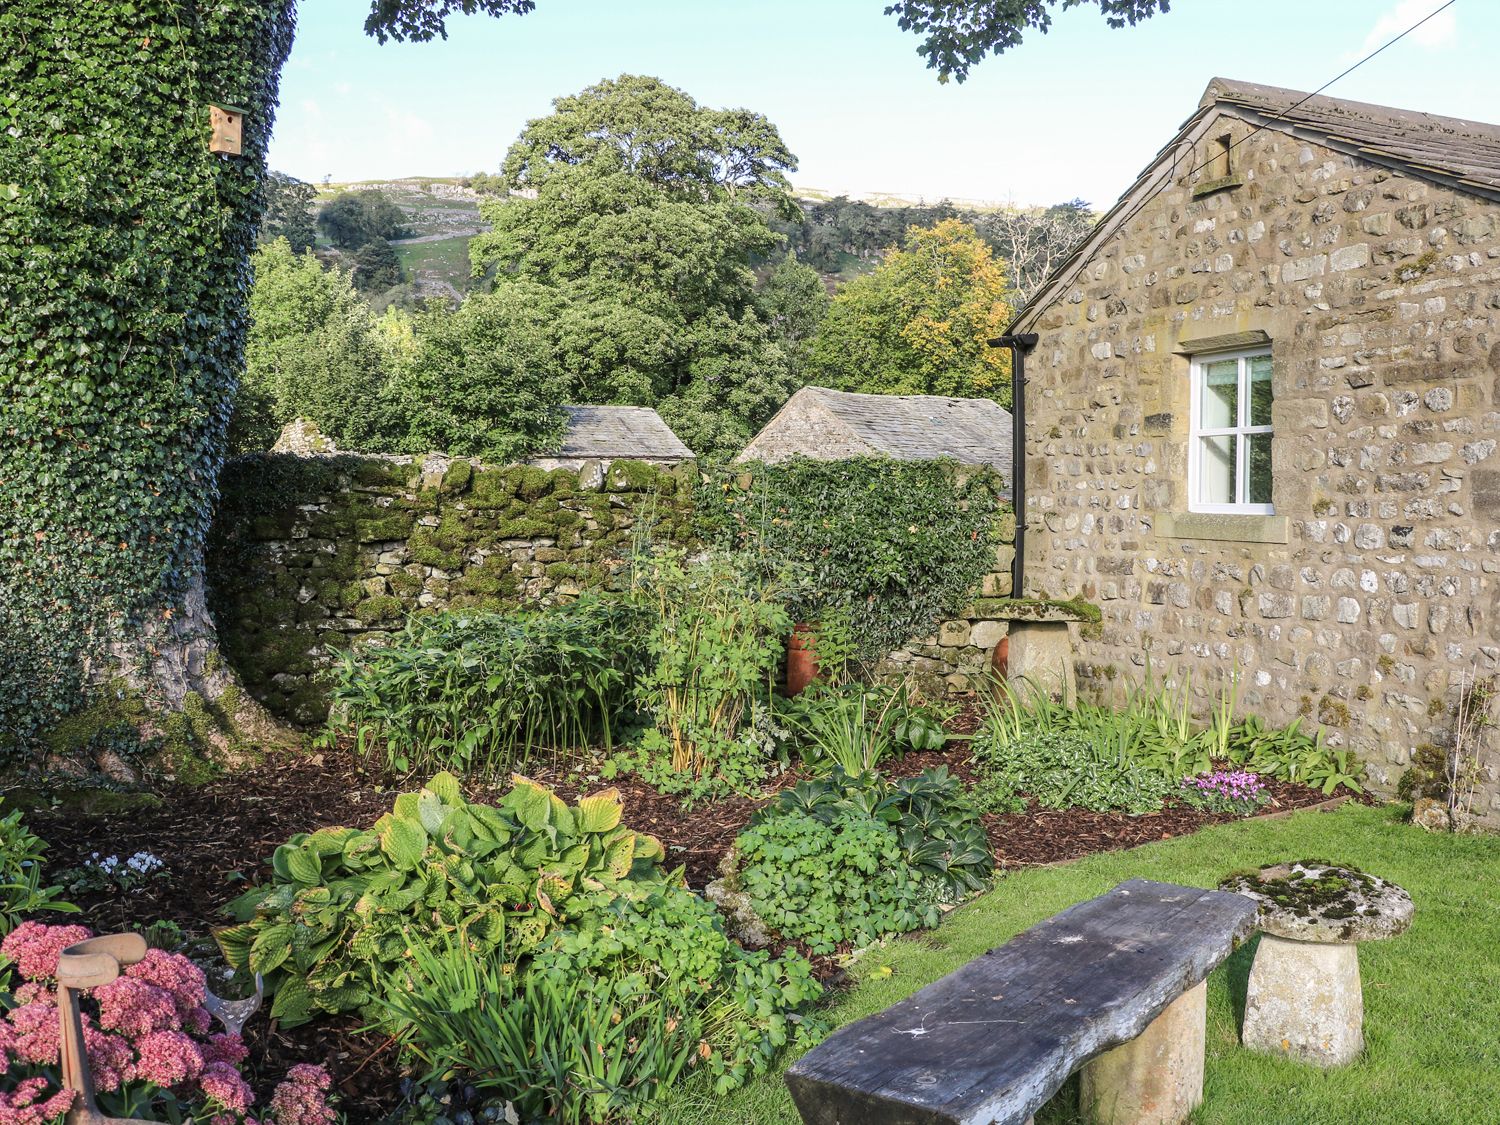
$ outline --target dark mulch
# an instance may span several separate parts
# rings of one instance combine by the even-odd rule
[[[169,874],[125,895],[76,895],[84,922],[102,933],[171,919],[197,937],[224,921],[220,909],[251,882],[266,876],[265,860],[290,835],[329,826],[371,824],[410,783],[371,768],[345,748],[303,756],[287,755],[198,787],[166,786],[161,808],[83,817],[72,811],[35,811],[27,822],[48,844],[51,875],[78,864],[95,852],[127,856],[141,849],[165,860]],[[764,799],[736,798],[700,805],[685,813],[676,798],[660,794],[633,777],[602,781],[589,763],[540,765],[528,772],[569,800],[613,785],[621,791],[627,825],[657,836],[667,848],[669,866],[684,865],[690,885],[701,887],[716,876],[721,857]],[[287,1031],[258,1018],[247,1029],[260,1086],[269,1085],[296,1061],[324,1062],[335,1076],[351,1121],[375,1121],[396,1102],[396,1050],[383,1037],[362,1033],[356,1020],[324,1020]],[[1182,807],[1142,816],[1067,810],[984,817],[1000,866],[1019,867],[1056,862],[1176,836],[1231,819]],[[943,751],[909,755],[889,765],[890,774],[906,777],[938,764],[967,779],[967,742],[955,739]],[[1303,786],[1276,783],[1270,813],[1322,803],[1323,794]],[[471,799],[493,799],[509,785],[468,785]],[[979,715],[969,707],[952,722],[956,733],[974,730]],[[839,971],[833,958],[814,958],[815,968],[827,979]],[[775,782],[778,788],[798,780],[790,771]]]

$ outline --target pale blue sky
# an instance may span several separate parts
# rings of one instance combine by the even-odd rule
[[[1428,0],[1174,0],[1171,11],[1132,29],[1110,30],[1094,7],[1060,14],[1049,36],[1032,35],[1019,49],[981,63],[966,83],[940,86],[880,0],[538,0],[538,11],[524,17],[456,18],[448,42],[379,46],[361,33],[368,0],[302,0],[299,33],[282,84],[282,102],[271,151],[272,166],[307,180],[344,180],[493,171],[526,120],[547,113],[551,99],[624,72],[655,74],[708,105],[752,107],[774,121],[801,162],[795,184],[832,190],[1043,203],[1081,196],[1097,206],[1111,203],[1192,110],[1213,75],[1311,90],[1442,2]],[[1459,0],[1443,15],[1334,86],[1332,95],[1500,123],[1500,0]]]

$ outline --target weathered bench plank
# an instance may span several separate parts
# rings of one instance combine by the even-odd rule
[[[1087,1060],[1135,1038],[1173,1001],[1205,978],[1255,928],[1255,907],[1241,896],[1136,879],[1050,918],[886,1010],[842,1029],[791,1067],[785,1079],[806,1125],[1021,1125]]]

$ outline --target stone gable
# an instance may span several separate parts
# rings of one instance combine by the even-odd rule
[[[1082,680],[1100,694],[1152,671],[1185,680],[1205,707],[1238,668],[1240,708],[1281,724],[1298,717],[1365,759],[1375,788],[1391,793],[1417,748],[1448,739],[1461,678],[1500,666],[1500,204],[1270,128],[1260,132],[1225,112],[1198,134],[1233,137],[1233,172],[1216,189],[1207,172],[1171,180],[1083,261],[1078,274],[1021,318],[1041,339],[1028,364],[1026,594],[1085,597],[1101,605],[1104,621],[1081,639]],[[1190,354],[1235,340],[1267,340],[1272,351],[1273,515],[1218,516],[1188,511]],[[1496,755],[1488,754],[1481,806],[1491,822],[1500,823]],[[1212,154],[1200,143],[1176,164],[1189,169]]]

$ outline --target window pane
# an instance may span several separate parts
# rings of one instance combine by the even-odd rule
[[[1228,435],[1202,438],[1200,448],[1199,501],[1203,503],[1222,504],[1235,504],[1236,450],[1235,437]]]
[[[1272,434],[1247,434],[1245,439],[1248,443],[1248,489],[1247,502],[1255,504],[1272,504]]]
[[[1201,368],[1203,380],[1200,398],[1200,428],[1224,428],[1238,426],[1238,360],[1228,359],[1204,363]]]
[[[1249,426],[1268,426],[1272,424],[1271,410],[1273,393],[1272,388],[1272,365],[1271,356],[1251,356],[1247,361],[1249,372]]]

